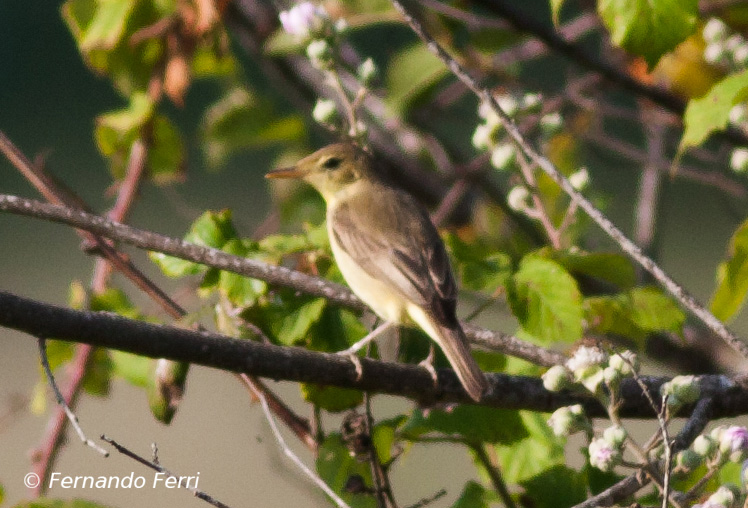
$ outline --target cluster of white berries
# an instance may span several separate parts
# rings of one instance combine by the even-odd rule
[[[516,162],[517,155],[515,146],[508,138],[503,130],[500,119],[489,103],[481,103],[478,109],[478,115],[484,121],[477,126],[472,138],[472,143],[475,148],[491,152],[491,164],[500,171],[506,171],[513,167]],[[509,94],[495,95],[496,101],[502,110],[512,119],[518,119],[521,115],[539,112],[541,105],[541,95],[532,93],[524,95],[520,100]],[[543,130],[549,134],[557,133],[562,126],[561,116],[557,113],[552,113],[542,117],[540,123]]]
[[[306,44],[306,54],[313,66],[322,71],[330,71],[334,66],[334,56],[339,37],[349,29],[345,20],[341,18],[333,22],[329,14],[322,6],[309,2],[303,2],[288,10],[281,12],[279,17],[284,30]],[[335,101],[321,98],[317,100],[312,115],[316,122],[333,129],[339,124],[340,115]],[[359,67],[357,71],[357,78],[363,88],[369,88],[379,72],[377,67],[371,58],[367,58]],[[366,126],[360,122],[355,127],[355,131],[360,134],[365,134]]]
[[[748,64],[748,41],[739,34],[733,31],[723,22],[716,18],[711,18],[705,25],[702,31],[702,35],[706,45],[704,52],[704,59],[709,63],[717,65],[722,65],[734,70],[745,68]]]
[[[702,31],[702,35],[706,45],[704,52],[704,59],[709,63],[722,66],[732,71],[741,70],[748,67],[748,41],[743,37],[729,28],[725,23],[716,18],[711,18],[705,25]],[[729,113],[729,120],[732,125],[748,133],[748,106],[742,103],[734,106]],[[735,173],[748,173],[748,148],[737,148],[731,153],[730,166]]]
[[[660,394],[667,397],[667,404],[674,412],[684,405],[696,402],[700,396],[700,388],[697,377],[692,375],[685,376],[676,376],[670,381],[662,385],[660,389]]]
[[[629,350],[609,356],[597,346],[579,346],[565,365],[557,365],[549,369],[542,377],[545,388],[551,391],[559,391],[578,383],[597,396],[603,395],[603,387],[607,386],[609,391],[617,390],[622,379],[632,375],[639,370],[639,363],[635,354]],[[623,448],[627,438],[627,431],[617,424],[603,430],[601,437],[591,439],[588,449],[590,465],[606,472],[610,471],[622,461]],[[581,405],[559,408],[547,422],[557,436],[567,436],[580,431],[585,431],[592,437],[592,426],[584,413]]]

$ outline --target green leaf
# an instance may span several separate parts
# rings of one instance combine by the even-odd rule
[[[79,0],[68,0],[63,7],[63,12],[68,12],[68,23],[71,27],[75,27],[74,33],[81,51],[88,52],[94,49],[110,50],[114,48],[121,40],[125,32],[125,28],[138,0],[109,0],[105,1]]]
[[[375,425],[371,436],[372,440],[372,444],[377,453],[378,460],[385,465],[390,463],[396,455],[394,453],[395,449],[394,446],[397,440],[397,430],[408,418],[404,415],[399,415],[390,419],[381,421]]]
[[[648,332],[659,331],[668,331],[680,334],[685,320],[685,314],[670,298],[662,293],[659,289],[651,287],[635,288],[629,292],[632,310],[632,321],[643,330]]]
[[[352,457],[339,434],[330,434],[319,448],[316,463],[317,472],[323,480],[353,508],[375,508],[377,504],[373,496],[366,494],[351,494],[343,491],[346,483],[352,475],[357,475],[363,478],[365,483],[368,487],[372,486],[369,462],[359,462],[356,458]]]
[[[271,326],[273,330],[273,334],[281,344],[289,346],[293,345],[306,339],[310,329],[320,318],[326,305],[326,300],[322,298],[317,298],[303,304],[296,308],[289,311],[273,324]]]
[[[145,93],[137,92],[130,97],[130,103],[127,108],[100,115],[96,120],[94,134],[99,152],[110,160],[110,169],[115,178],[122,178],[125,173],[127,163],[132,145],[141,135],[141,129],[151,118],[154,112],[154,103]]]
[[[494,491],[487,489],[483,486],[473,481],[469,481],[465,486],[457,501],[452,506],[452,508],[489,508],[494,503],[499,501],[498,495]]]
[[[424,434],[435,432],[448,435],[458,434],[471,442],[483,442],[509,444],[525,439],[528,434],[517,411],[467,405],[461,405],[450,411],[431,409],[426,417],[421,409],[415,409],[401,431],[406,438],[416,438]]]
[[[462,288],[478,291],[494,291],[500,287],[504,287],[512,271],[511,259],[506,253],[491,251],[487,246],[464,243],[457,235],[451,234],[445,237],[445,244],[455,260],[455,266]]]
[[[519,411],[520,418],[529,434],[529,436],[516,443],[495,445],[496,456],[505,481],[511,484],[520,483],[533,477],[545,470],[555,465],[561,465],[565,464],[564,447],[564,440],[554,435],[546,423],[548,415],[526,411]]]
[[[229,157],[240,150],[252,147],[262,147],[280,143],[286,143],[300,140],[305,132],[303,121],[299,115],[292,115],[279,118],[269,103],[259,101],[246,89],[237,87],[233,89],[206,111],[203,122],[204,149],[209,163],[215,167],[225,164]]]
[[[110,353],[113,372],[116,375],[124,379],[132,385],[143,388],[148,388],[153,384],[154,360],[146,357],[140,356],[130,353],[113,350]]]
[[[440,60],[428,50],[426,46],[419,43],[403,50],[393,57],[387,69],[386,81],[389,94],[387,102],[398,114],[402,114],[414,101],[440,80],[450,73]]]
[[[725,321],[732,319],[743,306],[748,288],[748,220],[739,226],[731,238],[728,250],[728,258],[720,264],[717,270],[717,285],[710,306],[716,317]]]
[[[130,301],[126,294],[121,290],[114,288],[109,288],[103,292],[92,294],[90,298],[90,311],[103,311],[116,313],[131,319],[139,319],[142,317],[139,311]]]
[[[302,383],[301,388],[302,396],[305,401],[312,403],[327,411],[335,413],[350,409],[361,404],[363,400],[363,392],[358,390],[318,385],[316,384]]]
[[[598,12],[610,32],[612,41],[617,45],[634,54],[644,57],[650,68],[654,67],[661,57],[672,50],[695,31],[698,18],[698,0],[599,0],[598,5]]]
[[[203,246],[221,249],[230,240],[237,238],[237,234],[232,223],[230,210],[223,210],[218,212],[208,211],[204,212],[192,225],[189,232],[184,237],[185,241]],[[172,277],[180,277],[204,272],[209,269],[205,266],[156,252],[150,252],[149,256],[153,262],[157,264],[166,275]],[[216,282],[218,276],[216,273]]]
[[[263,281],[246,277],[227,271],[220,271],[219,275],[218,288],[229,300],[233,304],[238,307],[243,307],[252,305],[256,302],[258,297],[265,294],[268,288],[267,283]],[[243,257],[247,257],[249,250],[241,240],[235,238],[227,241],[223,246],[223,250],[230,254]]]
[[[551,254],[552,258],[574,275],[584,275],[605,281],[621,288],[629,288],[635,285],[636,280],[634,267],[627,257],[612,253],[591,253],[580,251],[556,251]]]
[[[149,175],[157,184],[170,183],[178,180],[184,168],[185,156],[185,150],[181,135],[178,130],[169,119],[162,115],[157,115],[152,122],[152,135],[151,144],[147,153]]]
[[[685,314],[672,300],[658,289],[653,287],[635,288],[620,295],[591,297],[585,299],[584,304],[586,319],[591,330],[603,334],[610,333],[640,339],[653,332],[668,332],[681,333],[682,327],[685,320]]]
[[[730,110],[737,104],[745,101],[748,97],[748,68],[738,73],[729,76],[714,85],[708,93],[703,97],[689,101],[684,116],[684,132],[678,150],[679,154],[690,147],[697,146],[704,142],[710,134],[716,131],[725,129],[728,124]]]
[[[308,347],[315,351],[337,352],[346,349],[368,334],[368,329],[363,325],[355,314],[348,310],[335,307],[325,306],[323,312],[308,332]]]
[[[109,395],[110,383],[113,372],[113,367],[109,350],[99,348],[94,351],[84,376],[82,385],[87,394],[98,396],[104,396]]]
[[[587,483],[584,475],[573,469],[560,465],[556,465],[520,483],[525,489],[525,495],[533,501],[532,506],[539,508],[553,508],[563,506],[573,506],[585,500],[587,496]]]
[[[508,293],[510,306],[524,330],[536,337],[550,342],[557,341],[572,342],[579,339],[582,333],[582,314],[581,297],[576,282],[564,268],[556,262],[531,254],[523,257],[518,271],[514,274]]]

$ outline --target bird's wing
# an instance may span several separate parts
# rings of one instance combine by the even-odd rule
[[[457,290],[450,266],[449,259],[443,244],[427,214],[413,198],[399,191],[391,191],[375,201],[367,200],[368,210],[361,209],[358,200],[349,200],[338,205],[332,215],[332,231],[340,247],[365,271],[374,278],[386,281],[409,300],[425,308],[443,324],[451,324],[456,321],[455,314]],[[396,209],[392,204],[395,198],[400,206]]]

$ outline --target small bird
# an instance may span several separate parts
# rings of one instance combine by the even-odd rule
[[[417,324],[440,346],[470,397],[478,402],[487,388],[487,380],[471,354],[465,335],[456,316],[457,288],[444,245],[426,211],[411,195],[395,187],[379,174],[371,156],[352,143],[340,143],[327,146],[302,159],[293,167],[275,170],[267,174],[268,178],[301,178],[317,189],[327,203],[327,225],[332,252],[345,279],[353,292],[386,322],[357,344],[362,344],[391,326]],[[355,346],[346,352],[356,351],[362,346]]]

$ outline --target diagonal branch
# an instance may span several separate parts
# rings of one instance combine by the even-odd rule
[[[425,30],[400,0],[392,0],[393,4],[418,36],[424,41],[430,51],[436,55],[460,81],[464,83],[481,101],[489,105],[498,116],[502,125],[522,152],[560,186],[563,191],[612,239],[617,243],[622,250],[653,276],[653,278],[687,310],[744,357],[748,359],[748,346],[733,332],[675,281],[657,264],[649,257],[581,193],[575,189],[550,160],[540,154],[520,132],[516,125],[501,108],[493,94],[486,88],[480,85],[475,78],[442,48]]]

